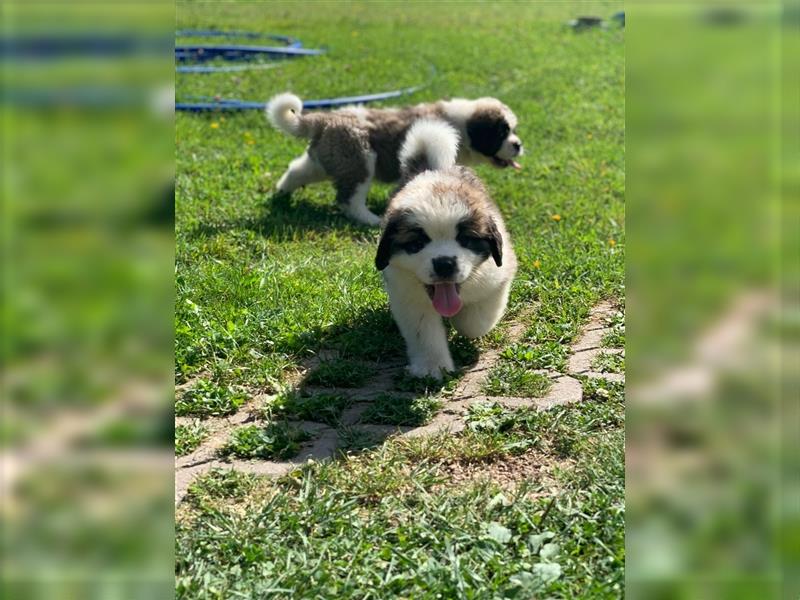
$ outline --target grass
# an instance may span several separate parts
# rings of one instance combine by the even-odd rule
[[[177,529],[178,589],[179,598],[248,596],[374,598],[401,597],[560,597],[618,597],[622,594],[624,550],[624,461],[619,448],[624,439],[624,410],[622,388],[614,385],[605,401],[542,412],[533,410],[505,411],[492,407],[506,425],[502,428],[451,436],[391,440],[382,446],[340,462],[313,463],[274,483],[264,483],[271,491],[267,499],[237,482],[220,484],[218,477],[199,485],[204,503],[194,502],[185,508]],[[491,466],[520,451],[518,443],[534,435],[540,452],[561,452],[571,468],[554,471],[559,494],[552,497],[536,478],[521,484],[517,489],[503,489],[489,482],[448,485],[447,465],[457,462]]]
[[[362,428],[350,426],[347,426],[338,428],[338,436],[339,442],[338,451],[345,454],[356,454],[379,445],[383,440],[385,436],[379,434]]]
[[[442,406],[442,401],[435,397],[425,396],[415,397],[399,396],[386,393],[378,396],[363,414],[361,420],[366,423],[405,426],[419,426],[428,423]]]
[[[309,375],[306,380],[306,384],[320,386],[349,388],[360,387],[365,383],[373,369],[365,365],[349,360],[342,359],[323,362],[313,371]]]
[[[500,362],[491,369],[482,388],[486,394],[497,396],[542,397],[550,388],[552,382],[547,375],[533,372],[523,367],[507,362]]]
[[[625,346],[625,338],[624,327],[619,329],[614,329],[603,336],[601,343],[602,347],[609,348],[620,348]]]
[[[443,373],[443,377],[441,380],[430,377],[420,377],[412,376],[404,370],[396,375],[393,381],[395,391],[416,393],[422,395],[434,395],[452,390],[457,383],[458,378],[456,374]]]
[[[601,346],[608,348],[625,348],[625,318],[623,312],[618,312],[611,317],[606,324],[612,329],[603,338],[601,342]]]
[[[175,405],[175,414],[179,416],[194,416],[198,417],[223,416],[235,413],[245,402],[247,398],[244,393],[229,386],[222,386],[205,379],[200,379],[192,387],[181,394]]]
[[[203,441],[208,436],[208,431],[206,427],[200,423],[193,423],[189,425],[179,425],[175,427],[175,455],[182,456],[189,454],[198,448]]]
[[[621,373],[624,369],[624,364],[625,360],[623,354],[603,352],[596,356],[592,362],[592,368],[596,371],[604,373]]]
[[[321,422],[330,425],[338,424],[343,411],[352,404],[352,400],[342,395],[321,393],[306,395],[296,392],[292,392],[280,396],[263,411],[273,419],[281,417],[296,420],[305,420]]]
[[[435,598],[619,597],[623,571],[623,409],[620,389],[597,387],[581,406],[544,413],[507,411],[492,405],[475,410],[463,434],[416,440],[381,439],[355,427],[339,427],[341,458],[301,468],[279,482],[260,481],[222,496],[200,491],[203,502],[186,502],[178,510],[176,582],[178,598],[248,597]],[[469,365],[489,346],[504,355],[489,377],[486,392],[519,395],[543,394],[549,381],[531,371],[559,367],[592,306],[605,297],[621,301],[624,294],[624,33],[615,28],[576,33],[563,25],[580,10],[567,3],[516,3],[513,11],[492,3],[375,5],[355,4],[181,3],[177,27],[277,31],[297,36],[309,47],[328,47],[324,57],[286,61],[269,70],[178,78],[176,96],[206,95],[262,100],[287,89],[309,99],[393,89],[428,82],[428,86],[403,101],[415,103],[451,96],[498,96],[516,111],[526,151],[520,172],[476,167],[505,217],[519,262],[505,321],[483,341],[451,340],[456,366]],[[309,186],[287,198],[272,197],[271,189],[304,144],[272,130],[259,110],[237,114],[176,114],[176,255],[175,376],[180,385],[203,377],[223,391],[217,411],[222,415],[228,389],[250,396],[281,393],[311,357],[335,350],[342,359],[321,364],[303,383],[324,386],[362,385],[384,362],[404,359],[404,343],[393,323],[374,258],[378,231],[354,224],[338,212],[330,185]],[[446,465],[461,463],[489,468],[529,449],[570,468],[555,472],[558,493],[536,479],[523,490],[507,490],[492,482],[452,484]],[[392,389],[414,395],[405,405],[387,401],[373,405],[372,418],[396,422],[421,422],[436,409],[426,398],[446,399],[458,383],[459,372],[442,381],[397,376]],[[278,420],[266,429],[250,425],[238,431],[226,450],[241,455],[286,456],[300,445]],[[297,399],[269,418],[281,419],[314,413],[336,427],[336,405]],[[374,184],[367,204],[382,213],[392,187]],[[510,317],[525,327],[520,343],[511,347],[506,334]],[[201,412],[210,401],[192,403],[180,395],[175,402]],[[620,3],[596,4],[597,13],[612,14]],[[497,42],[499,32],[515,41],[513,49]]]
[[[212,469],[211,471],[198,477],[189,487],[187,498],[189,502],[197,505],[222,499],[232,499],[239,498],[251,491],[256,485],[257,479],[252,475],[229,469]]]
[[[469,407],[466,420],[469,428],[473,431],[504,431],[509,429],[514,423],[514,418],[512,414],[505,410],[498,404],[492,402],[484,401],[474,403]]]
[[[310,435],[305,431],[284,423],[276,423],[265,426],[255,425],[243,426],[234,431],[231,438],[221,450],[222,456],[232,456],[244,459],[262,458],[267,459],[286,459],[294,457],[300,449],[301,443],[310,439]]]
[[[514,344],[507,348],[501,353],[501,357],[509,360],[515,363],[535,369],[544,369],[563,372],[565,368],[568,351],[567,346],[554,341],[550,341],[537,344]]]

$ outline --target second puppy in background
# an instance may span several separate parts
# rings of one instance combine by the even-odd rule
[[[290,135],[309,139],[308,149],[292,162],[277,184],[278,191],[288,193],[307,184],[331,179],[336,190],[336,200],[349,217],[369,225],[377,225],[381,220],[366,207],[366,199],[373,179],[390,183],[400,180],[400,149],[411,126],[420,119],[440,119],[453,126],[460,144],[457,160],[459,164],[489,163],[499,168],[520,166],[514,159],[523,153],[521,140],[516,134],[517,117],[506,105],[494,98],[481,98],[476,100],[454,99],[402,108],[377,109],[361,107],[351,107],[328,112],[302,113],[302,101],[293,94],[286,93],[273,97],[267,105],[267,116],[275,127]]]
[[[517,268],[517,261],[503,219],[484,186],[471,169],[456,166],[459,136],[451,126],[441,121],[423,120],[411,126],[400,153],[402,183],[391,199],[384,218],[383,230],[375,260],[376,267],[382,271],[393,315],[407,346],[410,374],[442,378],[442,372],[455,370],[442,317],[448,318],[459,333],[471,338],[483,336],[495,326],[505,311],[511,284]]]

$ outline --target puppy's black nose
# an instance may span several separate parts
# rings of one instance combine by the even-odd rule
[[[517,153],[519,153],[522,147],[522,144],[519,142],[515,142],[517,141],[511,143],[513,150]]]
[[[435,274],[440,277],[447,277],[452,276],[456,268],[456,257],[443,256],[432,259],[433,267]]]

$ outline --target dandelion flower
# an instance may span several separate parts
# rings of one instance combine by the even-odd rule
[[[215,122],[212,122],[210,125],[211,128],[214,129],[218,129],[219,127],[219,123]]]
[[[538,269],[541,267],[541,263],[538,259],[533,262],[533,267]]]
[[[551,214],[551,219],[555,221],[560,221],[561,219],[562,218],[560,214],[553,214],[552,216]]]

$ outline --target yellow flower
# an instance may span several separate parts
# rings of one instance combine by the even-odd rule
[[[255,140],[251,139],[247,139],[249,140],[246,140],[246,143],[250,145],[254,145],[255,144]]]
[[[219,123],[215,122],[212,122],[210,125],[211,128],[214,129],[218,129],[219,127]]]
[[[534,268],[538,268],[537,269],[541,267],[541,263],[540,260],[536,259],[533,263]]]
[[[558,214],[553,214],[552,216],[551,214],[551,219],[555,221],[560,221],[562,217]]]
[[[616,245],[616,241],[613,239],[609,239],[608,242],[610,246],[614,247]]]

